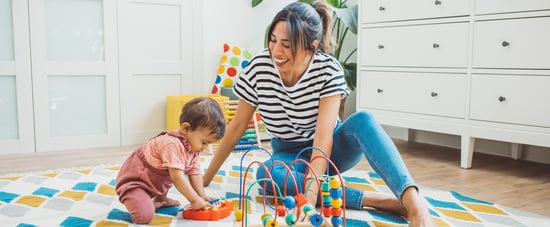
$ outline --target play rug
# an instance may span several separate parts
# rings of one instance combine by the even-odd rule
[[[129,215],[122,204],[118,202],[114,189],[115,180],[119,165],[88,168],[77,168],[38,173],[0,176],[0,226],[30,227],[35,226],[133,226]],[[439,226],[550,226],[550,219],[541,216],[515,210],[466,196],[453,191],[448,192],[421,188],[421,192],[432,206],[431,213]],[[240,164],[242,155],[233,153],[224,164],[211,184],[206,189],[207,195],[230,199],[239,197]],[[407,222],[399,216],[373,210],[346,210],[347,226],[406,226]],[[160,209],[150,226],[192,226],[196,227],[219,226],[241,226],[233,220],[233,215],[215,222],[205,221],[194,221],[178,218],[178,207]],[[376,173],[353,170],[342,174],[347,185],[365,190],[388,192],[390,191]],[[248,217],[249,226],[262,226],[259,216],[264,212],[264,206],[259,202],[258,190],[251,190],[251,213]],[[245,169],[252,160],[264,161],[266,156],[250,153],[243,158],[243,166]],[[168,195],[179,200],[186,205],[185,199],[173,188]],[[202,168],[207,168],[210,156],[201,157]],[[281,227],[285,218],[278,218]],[[249,176],[255,174],[255,169],[251,169]],[[247,182],[253,182],[252,178],[248,178]]]

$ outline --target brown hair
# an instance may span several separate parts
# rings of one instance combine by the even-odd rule
[[[271,36],[276,23],[283,21],[287,23],[288,32],[290,37],[291,49],[292,53],[295,54],[299,48],[315,51],[315,49],[312,44],[316,39],[319,43],[318,49],[323,52],[330,53],[336,45],[331,33],[332,21],[332,11],[328,4],[323,1],[316,1],[311,4],[300,2],[295,2],[288,5],[276,14],[271,23],[268,34],[269,41],[271,40]]]
[[[180,117],[180,124],[187,122],[191,125],[191,130],[195,130],[198,128],[202,128],[211,129],[211,133],[215,135],[217,139],[221,139],[224,135],[226,126],[225,116],[218,102],[211,98],[205,97],[198,97],[200,98],[195,98],[187,102],[182,109]]]

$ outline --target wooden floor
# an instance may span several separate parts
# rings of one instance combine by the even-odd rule
[[[454,190],[464,195],[550,217],[550,165],[541,164],[532,162],[518,161],[506,158],[475,153],[471,169],[461,169],[459,165],[460,155],[458,150],[454,149],[424,144],[412,143],[396,140],[396,144],[401,152],[404,160],[417,183],[423,186],[441,190]],[[121,164],[136,146],[131,146],[102,149],[94,149],[73,151],[38,153],[19,155],[0,155],[0,175],[24,172],[105,164]],[[356,168],[371,170],[369,166],[364,160]]]

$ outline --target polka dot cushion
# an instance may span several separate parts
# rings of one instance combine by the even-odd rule
[[[237,77],[247,65],[252,57],[252,54],[247,50],[241,48],[237,46],[233,46],[227,43],[225,43],[223,47],[224,51],[217,73],[216,79],[214,85],[212,89],[212,94],[219,94],[222,87],[232,87],[236,81]]]

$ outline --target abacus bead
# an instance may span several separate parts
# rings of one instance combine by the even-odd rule
[[[341,226],[343,224],[343,220],[342,217],[338,216],[334,216],[331,218],[331,222],[333,226]]]
[[[340,208],[342,207],[342,203],[343,203],[342,199],[332,199],[331,202],[332,207],[335,208]]]
[[[297,217],[293,214],[290,214],[285,217],[285,221],[288,226],[294,226],[296,218]]]
[[[291,196],[285,196],[284,201],[284,206],[288,209],[294,209],[292,208],[296,207],[296,203],[295,199]]]

